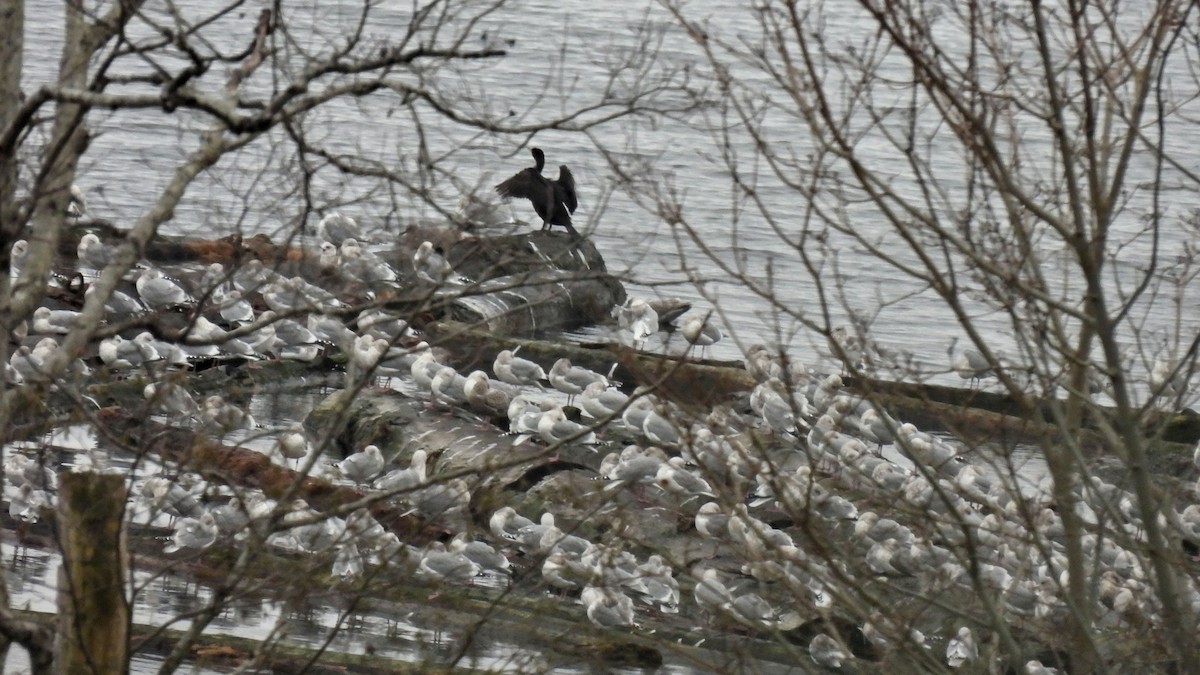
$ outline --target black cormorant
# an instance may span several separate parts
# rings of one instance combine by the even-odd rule
[[[527,167],[495,187],[496,191],[504,198],[518,197],[527,198],[531,201],[538,216],[543,219],[543,231],[554,225],[562,226],[573,235],[578,234],[572,224],[571,215],[577,207],[576,189],[572,174],[566,165],[559,165],[559,179],[552,181],[543,176],[541,172],[545,164],[544,152],[539,148],[530,148],[535,161],[535,167]]]

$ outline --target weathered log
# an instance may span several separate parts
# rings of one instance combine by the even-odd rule
[[[152,452],[185,468],[215,479],[221,483],[262,490],[267,497],[278,498],[288,495],[306,500],[313,508],[325,512],[333,512],[366,498],[368,493],[353,487],[333,484],[315,477],[302,475],[286,467],[277,465],[261,453],[244,448],[225,445],[193,431],[168,426],[133,415],[121,408],[105,408],[96,413],[97,421],[128,446]],[[405,540],[418,545],[444,534],[443,530],[385,500],[370,504],[370,511],[378,522]]]
[[[372,443],[379,446],[389,462],[388,469],[408,466],[414,452],[420,449],[426,451],[429,483],[437,483],[452,479],[465,479],[471,494],[470,516],[477,524],[484,524],[495,509],[511,502],[511,495],[501,495],[513,485],[526,485],[551,472],[598,467],[600,454],[585,446],[569,443],[552,451],[538,439],[516,444],[516,438],[466,409],[423,408],[421,403],[392,390],[374,390],[355,393],[336,391],[316,406],[304,423],[314,435],[332,433],[343,454]]]
[[[756,386],[741,362],[699,361],[638,351],[616,344],[575,345],[498,335],[460,322],[428,323],[426,330],[430,343],[447,349],[459,370],[489,369],[498,351],[520,347],[520,355],[548,369],[558,358],[567,357],[575,364],[603,373],[611,372],[627,391],[638,385],[650,387],[661,396],[686,407],[710,407],[723,401],[730,401]],[[847,390],[870,397],[902,421],[911,421],[923,430],[950,431],[969,440],[1036,442],[1055,439],[1062,433],[1055,425],[1034,420],[1007,394],[937,385],[844,377]],[[1167,442],[1193,444],[1200,440],[1200,415],[1187,409],[1175,414],[1148,412],[1144,426],[1148,435],[1158,435]],[[1089,432],[1081,441],[1094,446],[1099,440]],[[1050,420],[1048,404],[1043,404],[1043,415]],[[1084,425],[1094,429],[1094,420],[1088,420]]]
[[[160,235],[142,251],[149,260],[174,265],[220,263],[231,266],[252,258],[265,262],[284,274],[300,276],[327,289],[351,305],[366,302],[369,297],[387,302],[387,308],[405,317],[450,318],[489,326],[493,330],[511,334],[525,334],[573,328],[605,320],[612,306],[625,301],[625,290],[618,280],[607,274],[603,259],[590,240],[534,230],[528,234],[459,239],[446,254],[459,274],[473,281],[469,284],[445,284],[439,290],[408,284],[395,288],[368,288],[351,283],[319,266],[316,251],[294,245],[289,241],[277,245],[262,233],[244,239],[237,234],[214,240],[190,240]],[[62,274],[70,274],[81,232],[75,229],[62,238],[59,249]],[[381,253],[405,279],[415,279],[410,250],[401,248]],[[71,307],[83,304],[82,285],[72,296],[56,298]],[[124,236],[118,231],[101,231],[102,238],[113,244]],[[196,285],[201,273],[180,271],[181,280]],[[192,292],[199,298],[206,289],[196,288]]]
[[[63,673],[122,673],[128,670],[129,633],[131,616],[126,590],[128,562],[123,529],[126,495],[125,476],[85,472],[62,474],[58,518],[63,560],[58,579],[58,608],[60,612],[56,638],[56,668]]]

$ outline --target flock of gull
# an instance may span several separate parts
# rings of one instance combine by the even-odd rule
[[[611,377],[560,359],[548,365],[521,357],[519,349],[499,351],[489,371],[458,372],[400,318],[375,308],[355,313],[328,290],[252,260],[232,270],[215,263],[184,283],[147,264],[104,302],[109,319],[186,308],[191,320],[181,340],[162,340],[146,330],[129,339],[115,334],[99,342],[96,359],[78,360],[62,378],[80,378],[96,367],[147,375],[146,404],[171,423],[212,433],[274,437],[269,453],[279,463],[391,496],[422,517],[461,530],[454,538],[417,549],[380,525],[366,508],[331,517],[298,500],[283,505],[258,494],[233,493],[190,474],[144,476],[133,489],[137,509],[148,521],[167,516],[172,530],[164,552],[200,551],[222,540],[236,542],[255,537],[284,550],[329,555],[334,577],[353,580],[368,564],[396,566],[424,579],[472,585],[483,575],[503,584],[519,568],[539,571],[546,588],[578,603],[589,620],[605,628],[636,629],[650,618],[696,613],[754,635],[786,634],[833,617],[848,617],[871,649],[937,649],[951,668],[979,660],[990,622],[965,618],[927,627],[943,637],[927,639],[915,623],[877,609],[862,617],[855,580],[904,588],[904,596],[984,596],[1015,624],[1053,627],[1067,610],[1063,597],[1068,583],[1063,522],[1044,485],[1022,490],[1011,476],[990,471],[954,441],[921,430],[845,389],[839,374],[815,374],[761,344],[747,349],[744,366],[758,383],[746,398],[699,413],[683,409],[645,389],[623,390]],[[484,420],[505,419],[513,444],[540,443],[552,451],[576,445],[597,449],[593,497],[624,504],[664,506],[688,521],[682,529],[709,555],[583,536],[553,512],[522,514],[507,505],[496,510],[478,537],[469,528],[470,483],[465,478],[441,479],[430,471],[431,455],[421,448],[403,457],[371,444],[335,463],[326,460],[300,424],[267,431],[245,411],[215,393],[197,402],[187,387],[187,368],[199,359],[284,359],[307,361],[332,352],[345,356],[348,384],[392,378],[412,383],[435,406],[471,409]],[[1134,552],[1144,529],[1131,494],[1093,478],[1078,484],[1075,509],[1088,529],[1081,540],[1098,581],[1095,612],[1101,629],[1162,620],[1140,558]],[[401,274],[366,248],[353,220],[336,214],[321,220],[320,268],[371,288],[400,283]],[[40,307],[18,340],[4,374],[12,385],[44,382],[41,364],[80,320],[77,309]],[[5,466],[10,516],[31,523],[54,501],[55,473],[23,452],[10,451]],[[613,310],[620,338],[639,347],[661,330],[664,320],[649,302],[636,298]],[[822,629],[806,641],[811,659],[834,668],[864,657],[844,632]],[[432,285],[463,281],[427,241],[412,254],[415,281]],[[694,312],[675,319],[690,347],[703,349],[723,337],[712,316]],[[111,259],[111,250],[89,233],[79,241],[78,270],[92,280]],[[1186,541],[1200,544],[1200,506],[1192,505],[1163,521]],[[11,250],[15,282],[28,244],[19,240]],[[977,379],[987,374],[964,355],[960,375]],[[1189,606],[1200,612],[1200,590],[1185,588]],[[1027,662],[1025,673],[1054,672],[1037,661]],[[546,221],[562,221],[550,200]],[[841,333],[835,352],[854,347]],[[66,289],[76,282],[43,280]]]

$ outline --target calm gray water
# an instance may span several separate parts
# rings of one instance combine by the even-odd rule
[[[682,191],[687,219],[724,261],[743,260],[749,275],[761,278],[770,260],[778,295],[795,311],[815,311],[815,282],[757,214],[739,207],[703,115],[697,113],[670,120],[625,120],[596,128],[589,139],[558,130],[537,134],[536,143],[547,150],[549,164],[568,163],[581,189],[581,220],[612,268],[647,286],[634,286],[639,295],[683,296],[709,308],[711,300],[740,345],[761,341],[790,343],[799,361],[829,366],[825,344],[734,282],[621,190],[612,190],[613,176],[598,148],[649,161],[656,176]],[[601,96],[611,63],[631,63],[616,81],[615,90],[626,87],[642,65],[648,78],[684,64],[699,74],[707,70],[694,45],[657,4],[534,0],[511,4],[481,19],[476,35],[516,40],[505,59],[467,63],[434,76],[438,85],[461,96],[456,106],[465,112],[513,111],[512,119],[524,123],[548,119]],[[146,111],[95,115],[96,137],[77,182],[91,194],[94,213],[124,223],[138,217],[170,177],[170,171],[195,143],[187,132],[203,125],[193,114]],[[262,141],[233,156],[193,185],[167,231],[216,237],[238,230],[279,235],[298,223],[304,206],[286,178],[297,171],[292,159]],[[874,317],[871,336],[884,345],[911,350],[932,369],[944,368],[950,337],[963,334],[937,299],[849,244],[838,249],[837,264],[844,277],[845,306],[830,306],[835,325],[853,312]],[[333,105],[308,119],[311,136],[338,150],[393,168],[414,169],[417,155],[413,121],[389,93]],[[528,163],[521,136],[496,136],[449,125],[430,113],[421,117],[428,152],[453,171],[454,181],[427,175],[420,179],[443,209],[453,210],[465,186],[487,192],[498,180]],[[379,229],[383,241],[415,219],[440,217],[429,204],[319,172],[316,205],[347,203],[341,210]],[[293,23],[279,56],[294,65],[303,51],[327,51],[358,18],[359,2],[335,2],[287,10]],[[1161,300],[1138,309],[1146,317],[1144,342],[1169,345],[1189,339],[1198,326],[1195,282],[1186,281],[1182,305]],[[27,90],[48,76],[57,63],[61,21],[58,3],[31,3],[29,45],[45,56],[26,60]],[[716,38],[757,42],[761,32],[751,11],[706,0],[686,5]],[[862,20],[850,1],[811,3],[825,13],[824,37],[833,45],[856,43]],[[876,134],[865,134],[860,145],[902,194],[913,195],[905,161]],[[232,53],[246,46],[257,6],[229,15],[204,32],[212,43]],[[805,200],[763,175],[758,193],[785,228],[804,217]],[[1133,236],[1140,224],[1133,215],[1116,227],[1123,235],[1116,268],[1126,277],[1148,261],[1150,238]],[[395,34],[408,19],[409,3],[376,4],[363,40],[370,45]],[[1200,131],[1180,116],[1169,127],[1172,154],[1183,167],[1200,167]],[[797,121],[770,114],[763,129],[775,148],[803,156],[809,145]],[[970,300],[968,305],[997,347],[1015,353],[1007,319]],[[1200,211],[1200,198],[1193,188],[1172,192],[1165,211],[1168,222],[1181,222]],[[850,207],[857,227],[886,241],[888,232],[878,214],[865,207]],[[1177,90],[1195,92],[1196,82],[1183,59],[1176,59],[1166,77]],[[1161,250],[1172,259],[1193,231],[1182,226],[1165,231]],[[943,177],[951,191],[963,178],[954,148],[946,146]],[[639,64],[643,36],[661,45],[658,65]],[[1151,179],[1149,157],[1134,162],[1131,187]],[[220,3],[209,0],[187,4],[184,16],[197,17]],[[246,88],[259,93],[273,86],[267,71],[260,71]],[[741,349],[729,339],[714,351],[715,356],[738,357]],[[762,82],[763,75],[743,67],[736,71],[743,85]],[[749,137],[735,127],[730,142],[748,152]],[[681,264],[681,254],[704,288],[692,285]],[[527,205],[517,204],[517,216],[533,221]],[[1047,139],[1031,133],[1022,143],[1045,144]],[[1187,183],[1168,169],[1168,184]],[[147,15],[161,21],[161,7]],[[223,74],[207,85],[219,87]]]

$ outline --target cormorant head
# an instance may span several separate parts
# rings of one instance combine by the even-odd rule
[[[544,152],[539,148],[535,147],[531,149],[531,153],[535,161],[536,169],[538,173],[542,172],[545,162]]]

